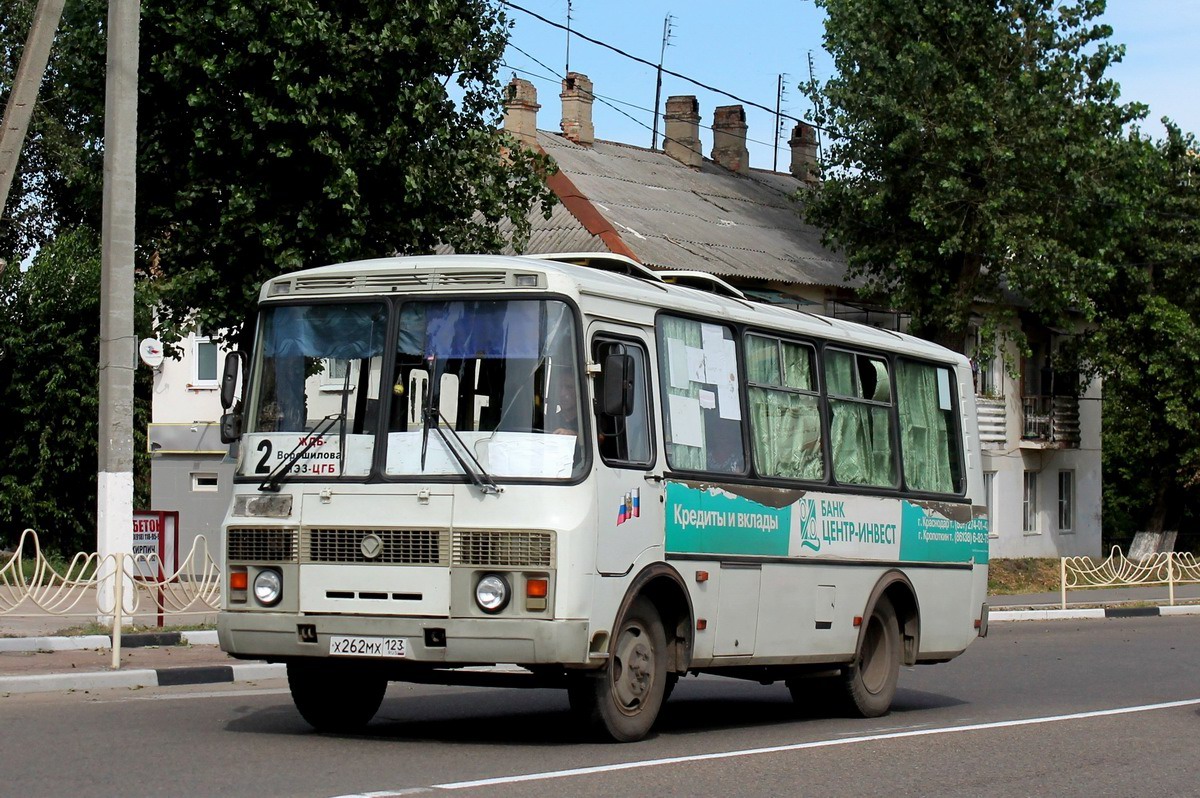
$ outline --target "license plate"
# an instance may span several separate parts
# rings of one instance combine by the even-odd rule
[[[392,637],[378,637],[334,635],[330,637],[329,650],[330,655],[337,656],[381,657],[402,658],[406,656],[407,642],[406,638]]]

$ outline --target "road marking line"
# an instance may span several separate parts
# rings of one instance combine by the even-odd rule
[[[906,738],[1017,727],[1136,713],[1198,705],[1200,698],[1163,703],[1032,718],[874,734],[848,738],[832,739],[758,748],[627,762],[580,768],[430,785],[433,789],[456,790],[562,778],[685,763],[786,752]]]

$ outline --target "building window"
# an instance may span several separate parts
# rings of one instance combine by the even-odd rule
[[[1037,512],[1037,472],[1025,471],[1023,482],[1023,532],[1031,534],[1038,533]]]
[[[215,473],[191,473],[192,492],[218,492],[218,475]]]
[[[996,506],[994,498],[995,480],[996,472],[983,472],[983,483],[984,501],[988,519],[989,538],[998,538],[998,526],[995,516],[995,510]]]
[[[1058,471],[1058,527],[1061,532],[1073,532],[1074,524],[1074,471]]]
[[[218,344],[210,340],[208,336],[197,333],[193,338],[194,344],[193,356],[194,364],[194,385],[216,386],[218,382]]]
[[[339,358],[326,358],[322,360],[321,390],[326,392],[347,390],[353,391],[355,386],[348,379],[351,375],[351,369],[350,360]]]

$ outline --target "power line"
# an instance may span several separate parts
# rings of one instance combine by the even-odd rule
[[[823,150],[822,132],[832,137],[834,133],[828,128],[743,98],[685,75],[667,69],[606,42],[594,38],[556,22],[508,0],[497,0],[501,4],[526,14],[558,29],[567,31],[568,37],[572,34],[598,46],[605,48],[631,60],[685,81],[704,89],[737,101],[743,104],[769,113],[777,119],[788,119],[810,126],[817,132],[819,152]],[[932,161],[922,156],[916,156],[916,162],[929,169],[962,177],[968,174],[967,170],[944,163]],[[611,108],[647,130],[653,131],[652,127],[615,107],[598,95],[592,95]],[[1150,213],[1165,218],[1195,219],[1200,217],[1173,213],[1164,210],[1146,209]],[[509,45],[552,73],[556,72],[529,54],[514,45],[509,41]],[[747,137],[746,141],[762,145],[778,152],[779,147],[771,143]],[[1120,207],[1120,203],[1116,203],[1100,200],[1095,203],[1103,207]],[[810,82],[815,78],[810,50],[809,58]],[[657,111],[614,100],[650,113]],[[855,137],[843,133],[841,137],[854,142]],[[707,130],[713,130],[710,126],[700,125]]]
[[[662,72],[706,90],[727,97],[745,105],[774,114],[775,110],[765,105],[745,99],[721,89],[702,82],[690,77],[663,67]],[[606,42],[590,37],[572,28],[570,33],[587,41],[615,52],[624,57],[657,70],[659,65],[634,55]],[[565,26],[508,0],[498,0],[501,4],[531,16],[547,24],[566,31]],[[782,116],[797,122],[810,123],[801,118],[786,114]]]
[[[653,130],[651,126],[614,106],[615,103],[648,113],[653,114],[654,110],[636,104],[592,92],[591,96],[647,130]],[[505,67],[548,82],[563,80],[563,76],[557,74],[555,70],[526,51],[510,42],[509,46],[552,74],[553,78],[515,67],[504,63]],[[769,147],[774,147],[773,143],[746,137],[746,141]],[[715,130],[712,126],[700,124],[700,128],[710,131]],[[668,140],[664,135],[664,142]]]

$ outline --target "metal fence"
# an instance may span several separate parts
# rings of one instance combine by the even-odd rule
[[[0,558],[0,618],[45,619],[49,617],[80,623],[97,622],[112,629],[113,668],[119,668],[122,626],[134,621],[162,626],[168,616],[175,622],[197,621],[218,611],[220,598],[220,567],[209,553],[206,539],[199,535],[177,568],[170,572],[157,554],[114,553],[102,557],[96,553],[78,553],[58,571],[42,550],[35,530],[24,530],[13,555],[5,561]]]
[[[1191,553],[1159,552],[1131,560],[1124,555],[1119,547],[1114,547],[1107,559],[1097,562],[1086,556],[1061,558],[1061,608],[1066,609],[1066,598],[1068,589],[1105,588],[1160,585],[1168,586],[1168,604],[1175,605],[1175,585],[1187,583],[1200,583],[1200,565]]]

